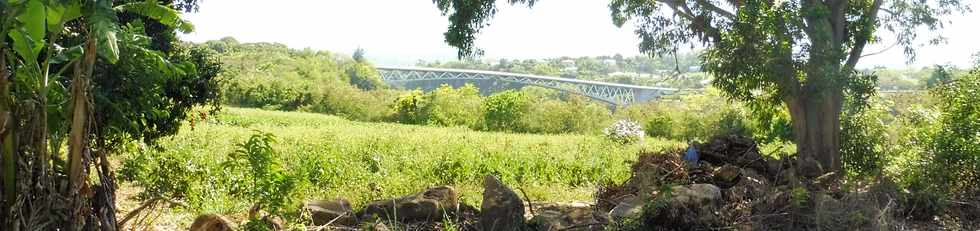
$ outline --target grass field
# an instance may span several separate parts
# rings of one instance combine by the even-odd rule
[[[624,145],[609,141],[599,136],[517,134],[473,131],[465,128],[446,128],[384,123],[355,122],[329,115],[236,108],[226,108],[215,117],[193,127],[187,126],[177,136],[161,141],[164,151],[149,153],[153,155],[187,159],[185,163],[203,171],[211,179],[192,187],[197,199],[189,198],[192,209],[187,213],[212,212],[228,214],[241,213],[247,210],[248,203],[228,197],[227,186],[220,185],[221,163],[238,143],[259,131],[276,135],[278,158],[286,170],[303,179],[297,199],[324,199],[340,197],[349,199],[356,205],[372,200],[401,196],[435,185],[451,185],[460,190],[463,201],[479,206],[482,195],[482,178],[488,174],[499,175],[508,185],[523,188],[534,201],[591,201],[597,183],[609,181],[621,182],[629,177],[628,165],[641,150],[658,150],[679,146],[678,142],[649,138],[637,144]]]

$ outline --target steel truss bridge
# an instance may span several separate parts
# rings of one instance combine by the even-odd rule
[[[672,94],[678,91],[677,89],[629,85],[546,76],[475,70],[428,68],[409,68],[377,67],[383,80],[388,83],[401,83],[421,81],[479,80],[485,80],[509,82],[544,87],[579,94],[614,105],[621,106],[654,100],[662,96]]]

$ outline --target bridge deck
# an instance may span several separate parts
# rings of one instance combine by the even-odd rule
[[[641,90],[677,91],[679,89],[673,88],[653,87],[645,86],[622,84],[604,82],[584,80],[566,78],[546,76],[526,74],[480,70],[458,69],[432,68],[414,67],[410,68],[398,67],[378,67],[375,69],[384,70],[413,71],[446,72],[466,73],[487,75],[506,76],[510,76],[530,78],[563,82],[578,84],[597,85],[614,87],[640,89]]]

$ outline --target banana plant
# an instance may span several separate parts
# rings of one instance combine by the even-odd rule
[[[62,193],[68,198],[76,199],[69,214],[79,214],[77,198],[85,185],[87,177],[85,170],[89,161],[84,152],[89,149],[92,99],[91,94],[91,76],[97,61],[102,60],[111,64],[119,59],[118,41],[116,35],[119,31],[119,24],[116,18],[117,13],[126,12],[141,15],[186,33],[193,30],[193,25],[181,19],[179,12],[152,0],[128,3],[113,7],[113,0],[0,0],[0,35],[10,39],[0,39],[0,167],[2,176],[4,208],[8,208],[17,198],[17,149],[13,139],[18,135],[12,114],[15,100],[21,100],[10,89],[15,85],[20,89],[25,89],[40,108],[32,121],[39,123],[41,139],[33,149],[39,157],[42,171],[48,171],[47,164],[60,156],[62,133],[49,134],[51,128],[67,122],[68,128],[68,146],[66,173],[69,187]],[[58,111],[71,112],[68,121],[49,121],[47,113],[49,107],[61,107],[61,104],[48,105],[47,98],[53,88],[60,94],[70,94],[70,101]],[[65,48],[57,44],[65,34],[83,35],[84,43],[73,47]],[[71,78],[70,92],[65,92],[55,80],[70,70]],[[75,225],[82,224],[83,219],[76,216],[71,223]],[[52,70],[52,66],[59,66],[59,70]]]

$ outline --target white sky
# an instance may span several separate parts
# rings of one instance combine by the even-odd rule
[[[448,25],[448,19],[442,16],[431,0],[286,0],[270,1],[248,0],[202,0],[199,13],[185,15],[196,27],[196,32],[180,36],[185,40],[199,42],[232,36],[242,42],[279,42],[295,48],[311,48],[349,54],[359,47],[365,49],[367,58],[381,65],[411,65],[420,60],[448,60],[456,58],[456,50],[444,43],[443,35]],[[618,53],[629,56],[638,54],[638,41],[631,24],[619,29],[612,24],[607,1],[591,0],[541,0],[532,8],[502,4],[496,16],[478,37],[477,45],[484,50],[486,58],[499,58],[516,59],[611,55]],[[980,32],[975,27],[980,20],[980,12],[953,17],[953,23],[939,33],[948,38],[948,44],[920,48],[914,67],[936,64],[952,64],[965,67],[970,63],[972,54],[980,51]],[[898,46],[882,54],[863,58],[858,66],[867,67],[877,66],[906,67],[906,59]],[[880,51],[886,45],[865,48],[865,53]]]

